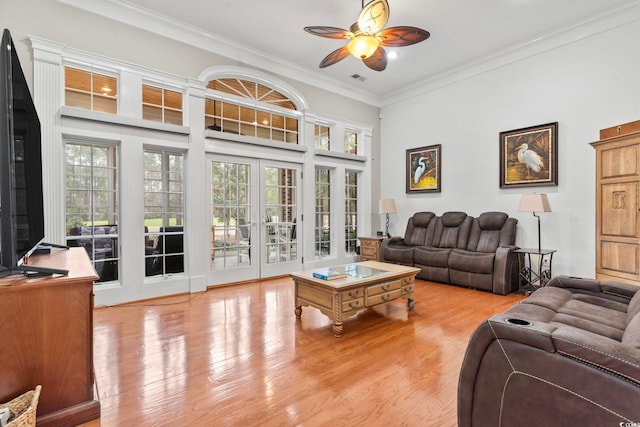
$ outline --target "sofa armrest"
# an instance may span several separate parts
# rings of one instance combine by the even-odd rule
[[[390,238],[382,240],[382,246],[387,246],[396,244],[404,244],[404,238],[397,236],[395,236]]]
[[[496,253],[494,262],[493,283],[493,287],[492,291],[496,294],[505,295],[518,289],[519,287],[519,267],[518,256],[515,251],[519,247],[512,245],[507,246],[500,246],[496,249]]]

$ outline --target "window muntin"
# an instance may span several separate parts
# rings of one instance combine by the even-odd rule
[[[330,128],[327,126],[318,124],[314,124],[314,145],[316,149],[330,150]]]
[[[357,154],[358,148],[358,135],[356,131],[345,130],[344,135],[344,152],[348,154]]]
[[[117,146],[88,143],[66,143],[66,213],[67,245],[74,247],[84,247],[88,254],[99,276],[98,282],[104,282],[118,280],[119,273],[118,186]]]
[[[226,78],[209,81],[207,87],[212,90],[229,94],[239,98],[250,99],[249,103],[235,102],[227,96],[224,100],[219,96],[212,95],[205,100],[205,127],[211,130],[251,137],[255,137],[280,142],[297,144],[299,122],[298,118],[288,115],[285,110],[296,110],[295,105],[287,98],[283,94],[258,83],[246,80]]]
[[[67,66],[65,68],[65,105],[72,107],[81,108],[94,111],[117,114],[117,78]]]
[[[220,92],[226,93],[245,98],[251,99],[287,109],[296,110],[295,105],[286,96],[275,90],[261,84],[249,80],[230,78],[223,78],[219,79],[208,81],[207,88]]]
[[[326,257],[331,255],[331,217],[330,192],[331,188],[330,177],[330,169],[320,167],[316,167],[315,172],[315,255],[319,258]]]
[[[145,239],[145,276],[151,276],[184,272],[184,165],[182,153],[150,149],[144,151],[144,217]]]
[[[171,90],[159,87],[143,84],[142,87],[142,109],[143,119],[156,121],[164,123],[179,125],[183,125],[183,98],[181,92]]]
[[[358,181],[359,173],[354,171],[346,171],[345,176],[345,251],[347,255],[355,255],[356,251],[358,231]]]

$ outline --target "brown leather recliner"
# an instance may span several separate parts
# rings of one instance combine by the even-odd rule
[[[450,282],[458,285],[491,291],[500,294],[506,294],[514,290],[514,284],[518,283],[518,260],[514,244],[515,240],[517,220],[501,212],[487,212],[474,219],[466,248],[453,250],[449,257]]]
[[[413,266],[414,262],[414,257],[413,252],[416,247],[431,245],[433,238],[433,227],[429,230],[429,225],[436,216],[434,212],[420,212],[413,215],[408,221],[404,237],[392,237],[383,241],[384,262],[387,262],[406,265]]]
[[[640,288],[628,284],[562,276],[558,276],[520,303],[482,323],[470,338],[460,373],[458,391],[458,427],[589,426],[636,426],[640,421]]]
[[[409,219],[404,238],[396,237],[383,241],[381,248],[381,261],[413,266],[421,268],[417,276],[421,279],[458,285],[485,290],[504,295],[518,289],[518,261],[515,244],[517,220],[502,212],[485,212],[475,219],[463,212],[447,212],[438,217],[431,212],[418,212]]]

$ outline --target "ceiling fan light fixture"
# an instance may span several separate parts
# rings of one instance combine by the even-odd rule
[[[367,35],[358,35],[351,40],[348,44],[347,47],[350,53],[357,58],[361,59],[365,59],[369,57],[375,53],[379,46],[379,41],[375,36]]]

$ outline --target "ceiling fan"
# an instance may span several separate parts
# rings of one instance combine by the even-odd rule
[[[387,55],[382,46],[397,47],[412,45],[425,40],[430,37],[430,32],[419,28],[410,26],[399,26],[383,29],[389,18],[389,6],[387,0],[372,0],[365,6],[362,0],[362,10],[356,22],[347,30],[335,27],[321,26],[312,26],[304,27],[305,31],[317,36],[334,39],[344,39],[349,40],[348,44],[332,52],[321,61],[319,67],[324,68],[340,61],[350,54],[362,60],[366,66],[376,71],[383,71],[387,65]]]

